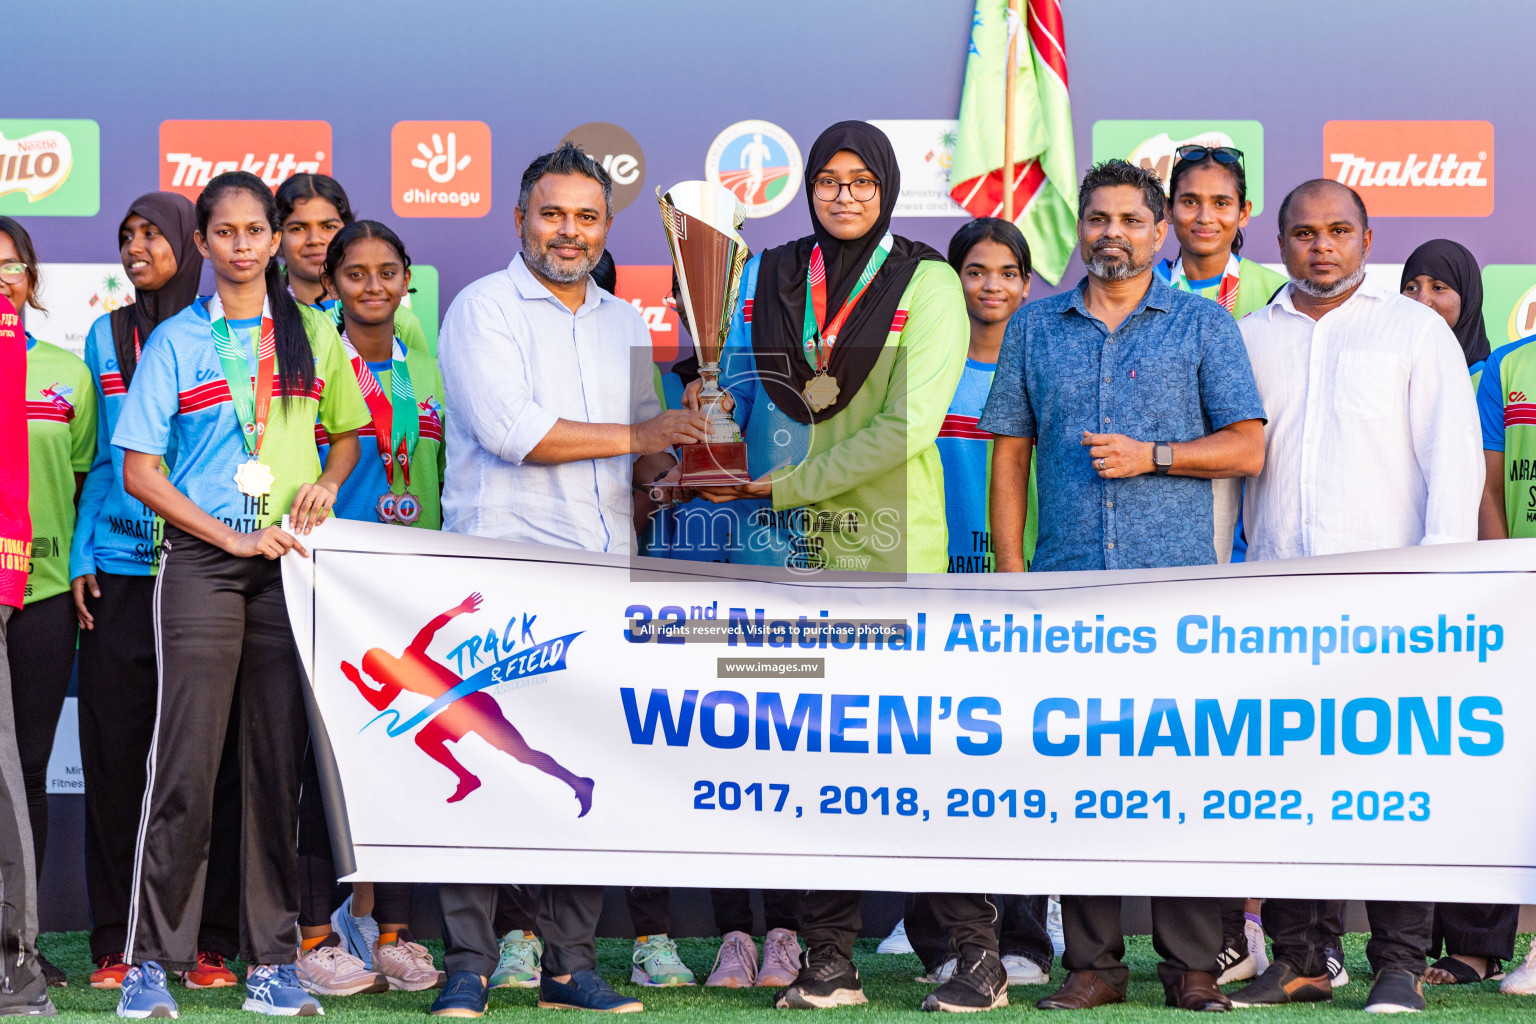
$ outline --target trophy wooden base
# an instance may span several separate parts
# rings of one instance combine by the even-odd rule
[[[747,447],[744,441],[704,442],[681,447],[681,486],[688,488],[731,487],[750,482],[751,477],[748,471]]]

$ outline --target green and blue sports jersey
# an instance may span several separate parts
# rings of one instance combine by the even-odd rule
[[[250,458],[215,344],[206,298],[201,298],[157,327],[146,344],[112,439],[117,448],[158,455],[176,450],[170,481],[206,513],[245,533],[276,524],[287,513],[300,486],[317,480],[322,468],[316,442],[316,421],[333,434],[358,429],[372,420],[332,322],[325,314],[300,305],[315,360],[316,380],[308,393],[287,395],[279,384],[275,387],[260,461],[273,471],[275,481],[268,495],[253,497],[241,493],[234,482],[237,469]],[[249,348],[247,358],[255,367],[255,345],[247,340],[260,321],[230,321],[232,332]]]
[[[69,561],[76,514],[76,476],[89,472],[95,457],[97,405],[91,374],[79,356],[27,334],[26,412],[28,437],[29,507],[32,530],[31,562],[25,592],[26,605],[70,591]]]
[[[994,550],[991,542],[989,505],[992,434],[976,425],[991,388],[997,365],[968,358],[952,401],[936,441],[943,467],[948,543],[948,572],[995,572]],[[1026,569],[1032,561],[1037,533],[1035,469],[1031,461],[1023,550]]]
[[[1483,364],[1477,401],[1485,450],[1503,452],[1505,513],[1509,538],[1536,537],[1536,348],[1534,335],[1496,349]]]

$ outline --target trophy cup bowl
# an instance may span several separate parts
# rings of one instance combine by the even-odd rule
[[[720,406],[724,393],[719,387],[720,355],[727,338],[749,252],[738,231],[745,218],[745,208],[727,188],[707,181],[683,181],[657,196],[678,282],[681,303],[700,358],[700,405],[710,424],[705,442],[681,446],[681,487],[728,487],[750,482],[746,445],[731,415]]]

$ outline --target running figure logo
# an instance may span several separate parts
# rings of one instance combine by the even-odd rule
[[[417,747],[455,774],[459,784],[447,803],[459,802],[482,785],[480,779],[459,763],[447,746],[473,732],[498,750],[571,786],[583,818],[590,809],[594,780],[574,775],[546,753],[532,749],[505,716],[493,696],[483,691],[484,687],[508,680],[564,668],[564,653],[574,635],[544,642],[465,679],[428,656],[427,650],[438,631],[458,615],[478,611],[483,597],[474,592],[459,605],[433,618],[417,635],[399,658],[380,648],[369,649],[361,659],[361,670],[346,661],[340,666],[344,674],[377,711],[396,717],[388,732],[394,737],[425,721],[415,737]],[[389,707],[403,690],[431,698],[428,707],[401,724],[398,711]],[[368,684],[362,673],[379,682],[377,688]]]

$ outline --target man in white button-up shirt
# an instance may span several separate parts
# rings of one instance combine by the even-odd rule
[[[589,276],[603,252],[611,219],[611,180],[588,155],[568,144],[539,158],[525,172],[514,218],[523,247],[507,269],[478,280],[460,292],[448,310],[441,332],[440,357],[448,409],[447,464],[443,501],[445,531],[626,555],[636,550],[631,488],[651,483],[675,464],[669,447],[705,438],[704,414],[685,410],[662,412],[654,390],[648,330],[636,309],[602,290]],[[616,994],[595,972],[594,932],[603,899],[598,886],[545,885],[536,914],[544,944],[539,1005],[622,1012],[640,1011],[640,1002]],[[486,982],[498,962],[498,939],[492,927],[496,886],[453,883],[440,886],[449,979],[432,1012],[445,1016],[479,1016],[485,1010]],[[592,799],[591,780],[580,780],[579,813],[585,815]]]
[[[702,438],[703,414],[682,410],[663,412],[655,393],[648,328],[634,307],[600,288],[589,275],[602,253],[611,216],[604,207],[604,184],[566,167],[590,158],[571,146],[539,159],[551,161],[533,182],[525,176],[515,220],[524,245],[507,268],[471,283],[454,299],[441,326],[440,357],[448,416],[443,504],[444,530],[554,546],[628,554],[636,551],[631,487],[647,485],[673,465],[670,446]]]
[[[1477,540],[1477,514],[1484,474],[1478,415],[1463,353],[1444,319],[1417,301],[1363,283],[1371,236],[1364,204],[1352,188],[1322,178],[1300,185],[1280,208],[1280,245],[1291,283],[1267,306],[1239,322],[1268,419],[1264,469],[1247,483],[1243,512],[1250,561]],[[1273,963],[1264,974],[1231,998],[1236,1006],[1331,999],[1324,949],[1338,937],[1343,905],[1325,900],[1268,900],[1263,909],[1264,926],[1274,943]],[[1367,951],[1376,977],[1365,1009],[1381,1012],[1425,1009],[1420,987],[1431,936],[1433,904],[1370,900],[1371,941]]]

